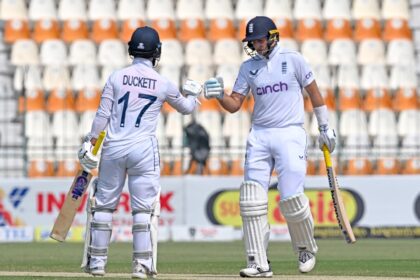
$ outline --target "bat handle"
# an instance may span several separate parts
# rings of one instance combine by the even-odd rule
[[[93,155],[96,155],[98,152],[100,148],[105,137],[106,133],[105,131],[101,131],[95,144],[93,151],[92,150]]]
[[[325,144],[322,148],[323,154],[324,154],[324,158],[326,165],[327,168],[332,167],[332,163],[330,153],[327,146]]]

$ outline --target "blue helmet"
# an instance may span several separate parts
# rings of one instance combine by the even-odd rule
[[[258,16],[253,18],[247,23],[246,30],[246,35],[242,42],[248,42],[266,37],[268,39],[273,35],[277,34],[278,36],[278,31],[276,26],[274,22],[269,18],[264,16]]]
[[[161,53],[161,44],[158,32],[154,29],[148,26],[144,26],[136,29],[133,33],[131,39],[128,43],[129,48],[128,49],[129,55],[136,57],[149,58],[153,58],[153,63],[159,60]]]

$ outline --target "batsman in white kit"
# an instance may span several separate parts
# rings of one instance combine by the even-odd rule
[[[273,273],[267,257],[267,252],[270,228],[267,217],[268,200],[267,193],[273,168],[278,173],[278,183],[277,188],[281,196],[280,209],[287,222],[293,247],[298,259],[298,270],[303,273],[311,271],[315,265],[315,256],[318,250],[314,235],[314,224],[309,205],[309,201],[304,192],[304,181],[306,173],[306,133],[303,127],[304,119],[304,107],[302,89],[307,90],[320,128],[319,145],[321,149],[325,144],[331,153],[335,147],[335,133],[328,125],[328,112],[314,78],[313,73],[302,56],[297,52],[285,49],[279,46],[279,33],[273,21],[269,17],[257,16],[247,23],[244,49],[252,57],[242,64],[231,94],[224,95],[223,78],[211,78],[204,83],[204,93],[206,98],[217,98],[224,109],[232,113],[239,110],[247,94],[251,91],[255,102],[252,118],[252,125],[246,144],[245,170],[244,181],[240,188],[240,209],[243,225],[244,240],[247,257],[247,267],[240,271],[241,277],[272,277]]]
[[[133,240],[132,278],[144,278],[157,276],[157,230],[160,207],[160,164],[158,144],[156,136],[157,123],[162,106],[165,101],[182,114],[191,114],[198,104],[197,98],[203,87],[198,83],[188,79],[183,86],[183,96],[175,85],[159,74],[152,68],[158,64],[161,53],[161,44],[158,33],[152,28],[146,26],[135,30],[128,45],[128,52],[133,58],[133,64],[111,74],[103,90],[99,107],[92,125],[91,131],[86,138],[79,152],[80,163],[85,170],[89,171],[98,165],[98,158],[91,152],[100,131],[107,130],[107,135],[104,141],[93,203],[90,236],[90,242],[87,247],[84,266],[86,272],[96,276],[104,275],[107,262],[108,251],[112,228],[112,213],[116,210],[127,174],[133,220],[132,232]]]

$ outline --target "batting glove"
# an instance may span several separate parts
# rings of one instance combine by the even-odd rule
[[[183,91],[184,94],[188,96],[189,95],[193,95],[191,96],[197,97],[201,94],[202,90],[202,88],[201,84],[193,80],[187,79],[185,83],[184,83],[182,87]]]
[[[92,151],[94,146],[92,145],[90,141],[86,141],[88,142],[84,142],[78,152],[78,155],[79,161],[84,171],[90,173],[92,169],[93,169],[97,168],[99,160],[98,156],[93,155]]]
[[[318,140],[319,144],[319,148],[322,150],[324,145],[326,145],[330,153],[331,153],[334,151],[336,144],[336,135],[334,130],[329,128],[328,125],[320,125],[319,128],[320,134]]]
[[[223,78],[219,77],[215,78],[211,78],[204,83],[204,94],[205,98],[209,99],[212,98],[223,99],[224,91],[224,87]]]

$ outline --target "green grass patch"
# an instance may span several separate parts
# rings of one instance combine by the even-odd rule
[[[365,240],[359,240],[356,244],[348,245],[342,240],[320,240],[318,243],[317,266],[310,275],[400,277],[420,277],[420,252],[417,239],[371,239]],[[158,269],[160,273],[193,274],[220,274],[237,275],[240,269],[244,267],[245,261],[244,247],[242,242],[195,243],[180,243],[168,242],[159,244],[158,260]],[[80,272],[80,264],[82,257],[83,244],[67,243],[8,243],[0,245],[0,271],[70,272]],[[275,275],[298,275],[296,257],[292,251],[291,244],[287,242],[271,242],[269,248],[269,257]],[[107,272],[114,273],[131,273],[131,257],[132,247],[131,243],[113,243],[110,248]],[[24,279],[22,277],[1,277],[5,279]],[[26,277],[25,279],[36,279]]]

